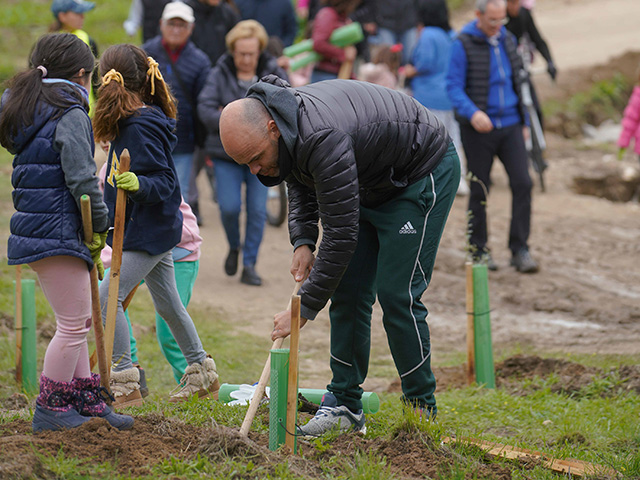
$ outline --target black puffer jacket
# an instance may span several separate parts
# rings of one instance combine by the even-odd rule
[[[198,97],[197,105],[198,115],[203,124],[207,127],[208,132],[204,148],[207,154],[213,158],[222,159],[228,161],[233,161],[225,152],[220,141],[219,130],[219,124],[221,109],[233,101],[244,97],[248,90],[238,82],[237,72],[233,58],[230,54],[224,54],[218,61],[214,68],[210,70],[204,85]],[[256,79],[269,74],[274,74],[286,80],[288,79],[286,72],[278,66],[276,58],[263,51],[258,61]]]
[[[276,77],[270,75],[251,87],[247,95],[261,100],[272,115],[281,133],[279,153],[280,178],[259,177],[264,184],[270,185],[279,183],[286,178],[289,194],[289,221],[290,239],[295,248],[305,244],[314,246],[318,238],[318,217],[322,221],[323,235],[315,263],[309,277],[300,290],[303,317],[313,319],[331,297],[350,261],[357,244],[360,205],[367,207],[375,207],[394,197],[404,188],[429,174],[439,163],[450,141],[444,126],[423,106],[409,96],[373,84],[349,80],[331,80],[293,89]]]

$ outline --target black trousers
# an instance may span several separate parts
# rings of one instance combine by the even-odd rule
[[[487,250],[488,231],[487,226],[486,204],[491,185],[490,174],[495,155],[503,164],[508,175],[510,188],[512,193],[512,212],[508,243],[509,248],[513,255],[521,249],[528,249],[528,241],[530,230],[532,181],[529,174],[528,159],[521,124],[494,130],[488,133],[479,133],[470,125],[461,125],[461,138],[467,161],[468,171],[473,175],[470,185],[469,208],[470,213],[468,223],[472,251],[478,255]]]

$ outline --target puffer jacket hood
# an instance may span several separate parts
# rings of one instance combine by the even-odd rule
[[[262,183],[267,186],[273,186],[283,182],[293,168],[292,158],[298,133],[298,122],[297,118],[299,101],[289,83],[275,75],[268,75],[252,86],[247,93],[247,97],[259,99],[265,106],[273,118],[281,134],[282,142],[286,148],[287,152],[282,152],[280,156],[280,177],[257,176]]]
[[[278,152],[279,178],[258,177],[266,185],[275,184],[286,178],[289,202],[289,225],[290,241],[294,248],[305,244],[314,249],[319,237],[318,219],[322,224],[322,239],[314,265],[309,277],[300,289],[302,317],[312,319],[324,307],[337,287],[354,253],[358,240],[360,207],[375,208],[392,199],[410,185],[429,175],[439,164],[451,141],[442,123],[414,99],[399,92],[369,83],[352,80],[329,80],[294,89],[279,79],[267,77],[250,89],[247,96],[260,99],[271,114],[281,133]]]

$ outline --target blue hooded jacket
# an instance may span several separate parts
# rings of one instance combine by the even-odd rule
[[[90,269],[93,265],[89,252],[83,241],[81,215],[77,203],[67,185],[61,163],[60,153],[54,148],[54,139],[57,125],[64,114],[74,109],[83,109],[79,103],[66,109],[64,113],[56,119],[51,119],[61,111],[41,101],[36,108],[32,125],[19,129],[13,141],[12,153],[16,154],[13,162],[12,185],[14,189],[12,196],[16,212],[12,216],[10,222],[11,235],[8,240],[8,265],[26,264],[52,256],[74,256],[86,261]],[[91,143],[91,153],[94,148],[92,135],[86,141]]]
[[[125,220],[125,234],[123,251],[144,251],[154,256],[170,250],[178,244],[181,238],[183,218],[179,208],[181,201],[181,195],[174,164],[171,154],[177,142],[174,133],[176,122],[165,115],[160,108],[153,106],[145,106],[131,116],[119,122],[119,135],[111,144],[105,182],[104,199],[108,207],[111,226],[114,221],[117,188],[114,176],[119,168],[119,161],[122,151],[127,147],[131,158],[130,170],[137,175],[139,182],[139,190],[134,193],[129,192]],[[106,240],[112,246],[112,234]]]
[[[484,39],[490,54],[489,91],[485,113],[489,116],[495,128],[503,128],[523,122],[519,110],[519,98],[513,87],[512,69],[505,45],[506,36],[511,35],[503,26],[499,32],[497,46],[491,46],[489,39],[477,26],[477,21],[474,20],[463,27],[460,34],[466,34]],[[474,104],[465,91],[467,84],[467,55],[461,40],[457,38],[452,45],[449,69],[447,73],[447,93],[458,115],[470,120],[473,115],[479,108]]]

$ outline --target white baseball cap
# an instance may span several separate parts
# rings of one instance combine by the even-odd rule
[[[189,23],[194,23],[195,19],[193,9],[188,5],[184,3],[179,1],[174,1],[176,2],[171,2],[166,5],[163,11],[161,19],[164,21],[175,18],[179,18]]]

